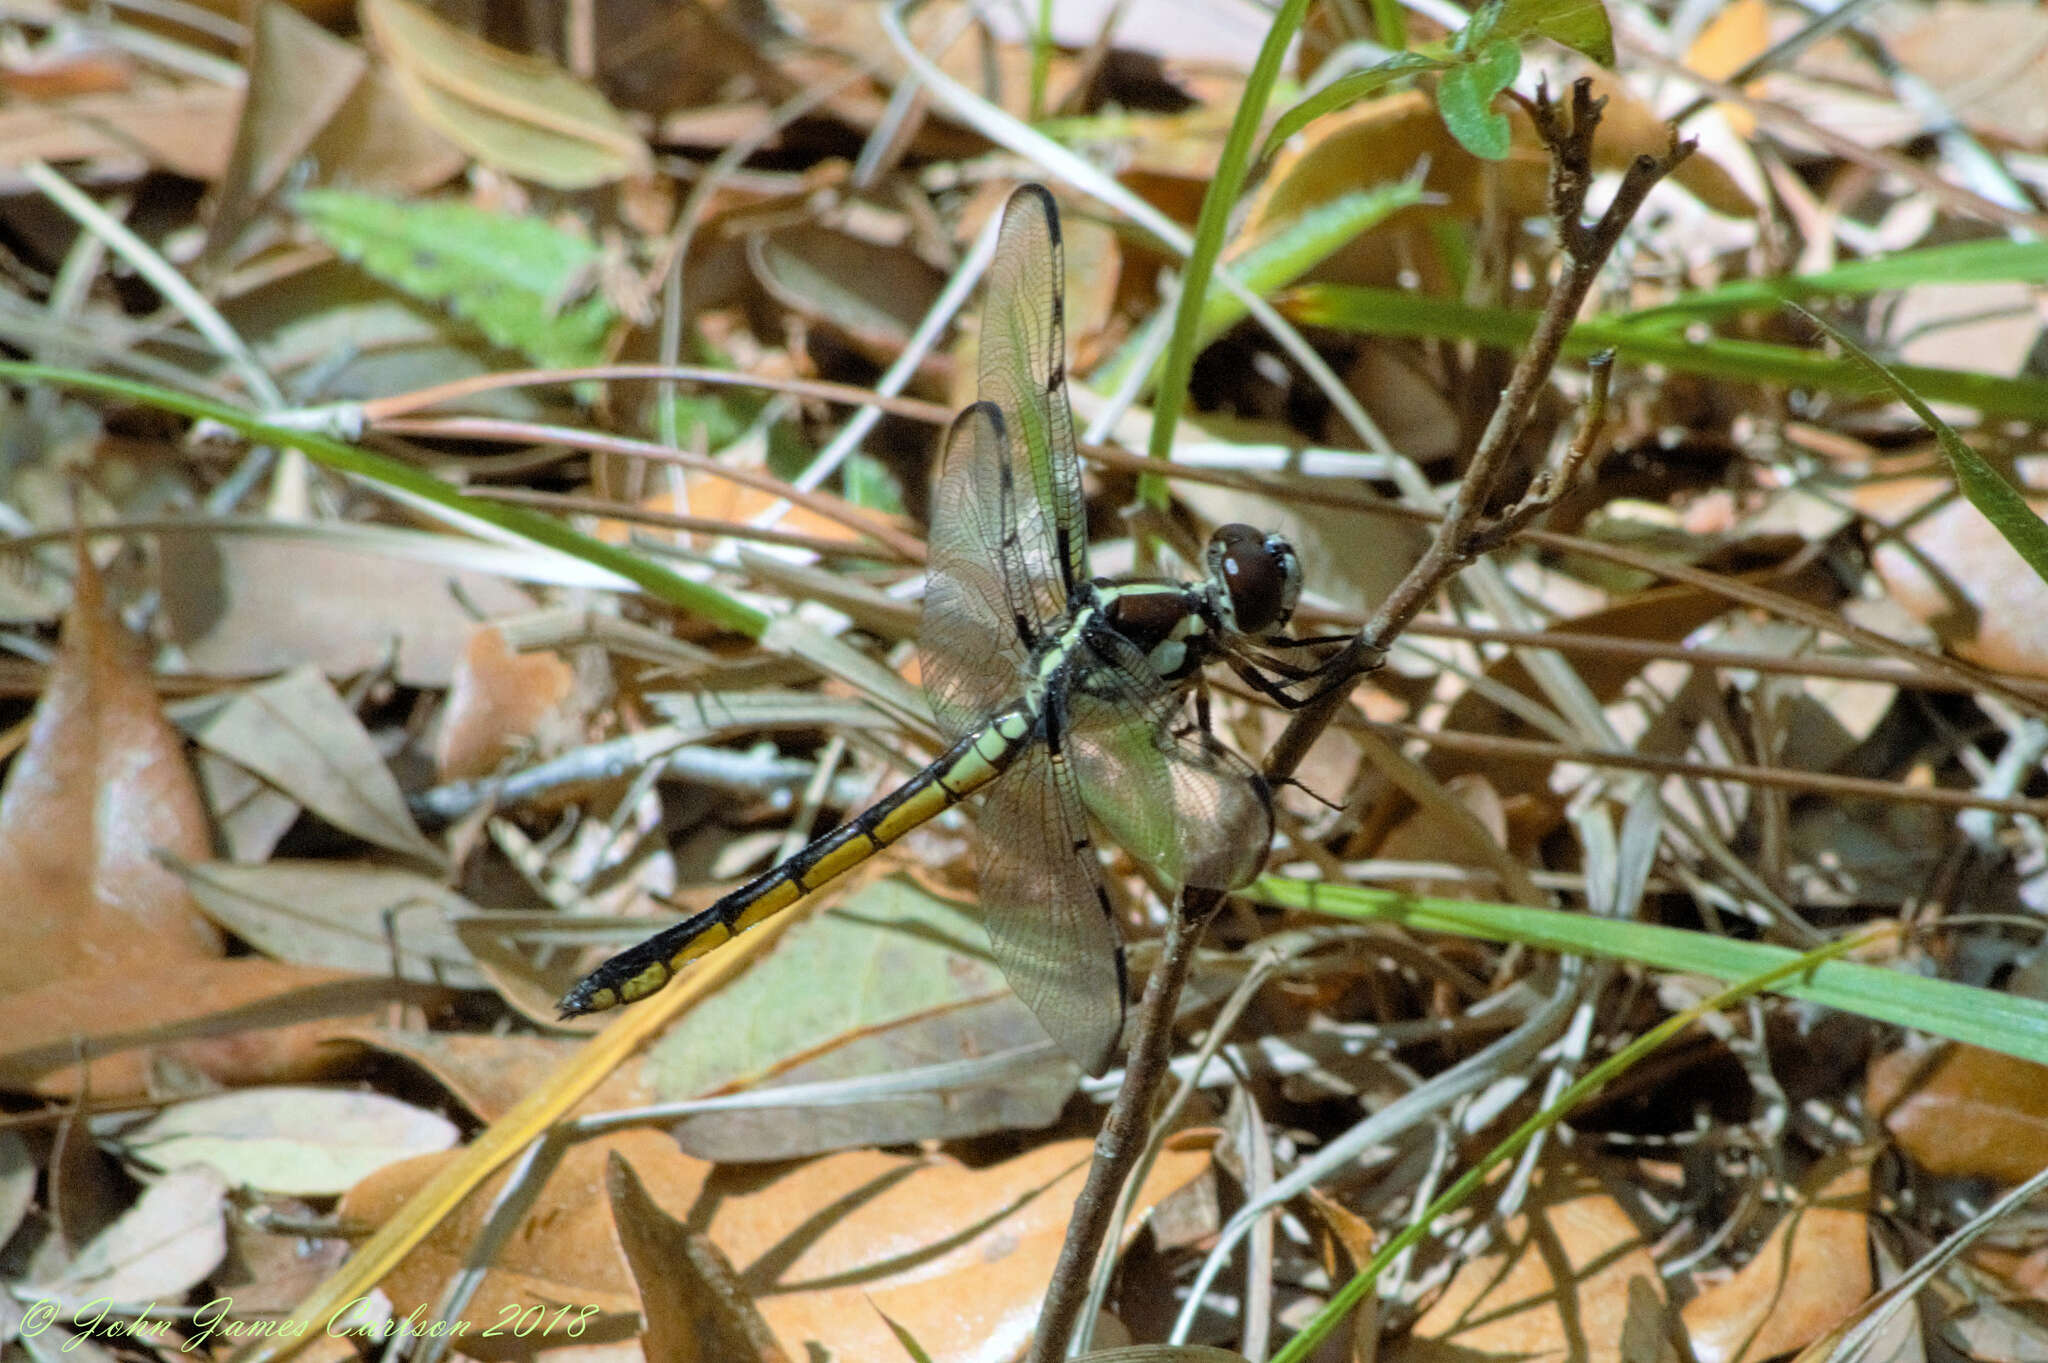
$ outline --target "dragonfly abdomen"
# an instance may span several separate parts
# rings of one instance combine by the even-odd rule
[[[1000,776],[1029,742],[1037,721],[1031,707],[1019,704],[998,713],[966,735],[914,777],[856,817],[698,913],[604,962],[569,991],[557,1005],[563,1018],[598,1011],[639,1000],[660,990],[682,967],[835,880],[924,823]]]

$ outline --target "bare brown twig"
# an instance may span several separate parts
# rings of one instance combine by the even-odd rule
[[[1339,711],[1356,681],[1381,665],[1392,642],[1456,572],[1536,517],[1569,479],[1554,476],[1505,513],[1487,514],[1512,454],[1559,355],[1567,333],[1605,260],[1651,189],[1691,153],[1693,144],[1673,140],[1663,157],[1638,156],[1603,215],[1590,224],[1583,217],[1591,176],[1593,138],[1603,102],[1593,99],[1589,82],[1580,80],[1563,108],[1542,90],[1525,104],[1552,155],[1551,206],[1565,254],[1565,269],[1477,447],[1462,483],[1427,551],[1358,634],[1331,663],[1324,690],[1296,714],[1265,764],[1268,781],[1285,780]],[[1033,1363],[1054,1363],[1064,1357],[1086,1295],[1089,1272],[1110,1228],[1117,1195],[1142,1147],[1147,1116],[1168,1060],[1179,989],[1201,934],[1223,903],[1223,893],[1190,888],[1169,924],[1161,961],[1144,995],[1124,1080],[1098,1138],[1096,1155],[1052,1278],[1028,1359]],[[1565,463],[1574,468],[1585,456],[1576,451]],[[1592,434],[1583,430],[1579,439],[1590,449]]]

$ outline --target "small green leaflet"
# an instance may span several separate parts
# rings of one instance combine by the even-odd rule
[[[1512,38],[1495,38],[1485,43],[1471,60],[1452,67],[1443,73],[1438,90],[1438,109],[1448,130],[1466,149],[1489,161],[1504,159],[1510,150],[1511,130],[1507,117],[1491,108],[1494,98],[1511,84],[1520,69],[1520,49]]]
[[[295,211],[338,254],[409,297],[440,305],[476,327],[492,344],[521,352],[544,367],[572,367],[597,363],[617,311],[599,294],[590,292],[599,259],[599,248],[542,220],[494,213],[450,200],[403,203],[341,190],[308,190],[294,198]]]

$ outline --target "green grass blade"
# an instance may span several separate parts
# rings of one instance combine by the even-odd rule
[[[1659,969],[1735,981],[1777,970],[1801,958],[1789,949],[1703,933],[1566,912],[1482,902],[1408,896],[1394,892],[1265,876],[1249,892],[1263,903],[1365,921],[1398,923],[1418,931],[1441,932],[1562,952],[1631,961]],[[1851,962],[1832,962],[1783,987],[1779,992],[1862,1016],[2048,1064],[2048,1002]]]
[[[1581,358],[1611,347],[1627,362],[1663,364],[1672,370],[1740,381],[1770,383],[1857,394],[1868,393],[1871,379],[1853,360],[1789,346],[1717,337],[1696,341],[1665,328],[1640,325],[1628,319],[1598,318],[1576,323],[1564,346],[1567,357]],[[1535,312],[1474,306],[1387,289],[1316,284],[1300,288],[1281,301],[1282,309],[1295,322],[1357,333],[1476,340],[1510,349],[1524,344],[1535,329]],[[1927,401],[1953,402],[1993,416],[2048,422],[2048,381],[1901,364],[1890,371]]]
[[[187,393],[112,376],[27,363],[0,361],[0,381],[51,385],[120,398],[192,418],[216,421],[258,443],[297,449],[329,468],[491,525],[500,530],[620,575],[656,598],[737,633],[758,639],[772,617],[710,586],[690,580],[628,550],[581,533],[555,517],[526,508],[469,497],[411,465],[349,445],[334,438],[267,421],[236,408]]]
[[[1875,383],[1889,389],[1932,430],[1961,491],[2041,579],[2048,580],[2048,524],[2031,508],[2020,492],[1941,420],[1894,370],[1878,361],[1836,328],[1810,312],[1805,315],[1841,345],[1851,363]]]
[[[1833,959],[1856,946],[1859,939],[1850,938],[1802,955],[1785,953],[1788,959],[1775,967],[1743,978],[1726,990],[1670,1018],[1594,1066],[1541,1111],[1532,1116],[1458,1178],[1410,1223],[1378,1249],[1373,1257],[1273,1359],[1271,1363],[1304,1363],[1364,1298],[1388,1266],[1429,1233],[1435,1222],[1474,1196],[1494,1169],[1517,1156],[1543,1131],[1558,1124],[1617,1077],[1687,1031],[1698,1020],[1767,990],[1790,992],[1793,980],[1841,964]]]
[[[1308,0],[1282,0],[1252,67],[1200,212],[1174,320],[1173,334],[1162,367],[1148,452],[1153,459],[1168,460],[1197,351],[1197,340],[1208,282],[1220,258],[1232,211],[1247,175],[1260,124],[1293,37],[1305,17]],[[1162,481],[1149,477],[1141,481],[1138,497],[1149,505],[1164,507],[1167,495]]]
[[[1232,261],[1232,271],[1253,293],[1264,294],[1285,288],[1332,254],[1397,210],[1420,202],[1423,192],[1419,182],[1406,181],[1343,194],[1282,224]],[[1155,313],[1108,363],[1091,375],[1091,385],[1106,392],[1120,386],[1135,358],[1146,353],[1157,328],[1169,324],[1168,314]],[[1197,352],[1246,315],[1246,305],[1234,293],[1214,292],[1205,299],[1195,341]]]
[[[1716,318],[1750,309],[1773,308],[1785,302],[1819,297],[1857,296],[1930,284],[2019,282],[2032,284],[2048,281],[2048,243],[1999,239],[1947,244],[1848,263],[1812,274],[1733,281],[1626,314],[1629,323],[1661,325]]]

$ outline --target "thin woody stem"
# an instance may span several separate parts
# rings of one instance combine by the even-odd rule
[[[1388,647],[1457,571],[1505,538],[1504,521],[1524,526],[1569,486],[1569,476],[1557,476],[1500,517],[1487,514],[1514,451],[1561,352],[1566,336],[1605,261],[1651,188],[1690,154],[1692,144],[1675,141],[1663,157],[1638,156],[1602,217],[1587,225],[1582,215],[1591,179],[1591,151],[1601,106],[1584,80],[1574,83],[1567,116],[1542,90],[1526,104],[1552,156],[1551,203],[1566,257],[1565,268],[1480,440],[1458,491],[1423,557],[1325,671],[1325,687],[1295,716],[1267,759],[1266,780],[1275,784],[1290,778],[1310,746],[1344,705],[1352,684],[1383,661]],[[1223,904],[1222,892],[1188,889],[1168,925],[1161,956],[1141,1003],[1126,1074],[1097,1141],[1096,1153],[1045,1298],[1028,1363],[1059,1363],[1066,1355],[1096,1256],[1103,1248],[1121,1188],[1143,1147],[1151,1106],[1167,1069],[1178,999],[1203,931]],[[1597,435],[1598,411],[1591,413],[1561,475],[1583,462]]]
[[[1096,1142],[1096,1151],[1046,1295],[1026,1363],[1056,1363],[1065,1358],[1079,1312],[1086,1301],[1093,1264],[1108,1235],[1121,1188],[1144,1147],[1152,1102],[1169,1067],[1177,1002],[1205,927],[1222,901],[1221,895],[1206,894],[1207,908],[1194,904],[1197,892],[1189,890],[1181,911],[1169,916],[1160,963],[1151,974],[1139,1008],[1124,1078]]]

